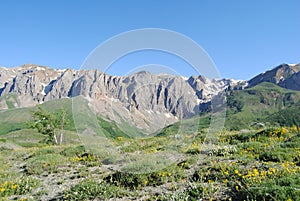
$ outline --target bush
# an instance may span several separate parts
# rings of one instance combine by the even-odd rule
[[[296,184],[295,183],[299,182],[299,179],[292,178],[288,177],[289,178],[281,178],[278,182],[278,183],[272,179],[269,179],[260,183],[255,184],[248,188],[246,187],[241,187],[238,191],[234,188],[232,189],[233,195],[232,194],[233,200],[239,201],[250,200],[267,200],[271,201],[284,200],[300,200],[300,191],[294,189],[298,186],[299,188],[299,184],[300,183]],[[291,181],[285,184],[280,182],[280,180],[289,180]]]
[[[38,187],[39,186],[39,182],[35,179],[30,177],[22,177],[18,179],[16,179],[13,181],[4,181],[1,183],[0,184],[0,197],[5,197],[13,195],[21,195],[29,193],[34,189]]]
[[[68,147],[61,152],[61,154],[67,157],[81,156],[81,155],[85,153],[85,151],[86,151],[84,146],[82,145],[74,147]]]
[[[66,158],[58,154],[48,154],[44,155],[40,155],[30,158],[27,162],[25,171],[29,174],[41,174],[45,171],[49,173],[52,173],[57,171],[58,167],[66,164],[67,162]]]
[[[129,171],[124,171],[124,169],[123,168],[123,172],[119,171],[112,174],[106,177],[104,180],[108,183],[118,186],[120,186],[132,189],[140,189],[141,187],[148,186],[158,186],[166,183],[169,182],[177,181],[185,177],[183,174],[183,169],[175,164],[166,168],[152,172],[149,171],[145,173],[140,173]]]
[[[273,150],[275,151],[268,151],[264,152],[259,155],[259,159],[266,162],[270,161],[273,162],[277,162],[290,161],[293,159],[289,156],[290,155],[286,153],[281,151],[277,151]]]
[[[130,193],[126,191],[126,190],[116,186],[110,185],[102,181],[95,181],[88,179],[87,179],[73,186],[68,190],[63,193],[62,199],[65,200],[91,200],[99,198],[102,200],[105,200],[111,198],[121,198],[130,194]]]

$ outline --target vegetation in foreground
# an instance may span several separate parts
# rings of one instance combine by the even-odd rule
[[[205,130],[189,135],[169,135],[147,138],[130,139],[119,136],[115,139],[109,139],[116,149],[116,153],[106,154],[94,154],[85,149],[85,147],[76,142],[76,133],[66,132],[66,141],[60,146],[37,143],[29,143],[27,136],[31,131],[36,138],[42,137],[33,130],[15,132],[1,136],[0,143],[0,194],[1,200],[114,200],[118,198],[126,200],[261,200],[300,200],[300,130],[295,126],[291,127],[275,127],[245,132],[223,131],[217,134],[218,142],[214,144],[205,144]],[[171,152],[175,158],[169,163],[170,155],[164,158],[152,157]],[[13,136],[17,136],[17,142]]]

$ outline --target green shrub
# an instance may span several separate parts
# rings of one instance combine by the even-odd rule
[[[26,172],[29,174],[40,174],[44,172],[45,171],[49,173],[51,173],[56,172],[59,166],[66,165],[67,161],[68,160],[64,157],[58,154],[47,154],[43,155],[39,155],[28,159],[26,166]]]
[[[71,146],[73,147],[69,147],[65,148],[62,152],[59,153],[67,157],[69,157],[80,156],[86,152],[85,147],[82,145],[80,145],[75,147]]]
[[[102,165],[101,160],[98,156],[88,153],[84,153],[79,156],[77,156],[70,158],[70,161],[74,163],[78,163],[78,162],[83,164],[87,166],[88,167],[100,166]]]
[[[168,182],[174,182],[179,180],[185,178],[185,177],[181,168],[175,164],[166,168],[153,172],[149,172],[141,173],[133,172],[131,167],[131,171],[123,169],[123,172],[119,171],[112,174],[108,176],[104,179],[107,183],[113,184],[117,186],[120,186],[132,189],[139,189],[145,186],[158,186],[164,184]]]
[[[3,138],[0,138],[0,142],[2,142],[6,143],[7,140]]]
[[[87,179],[73,186],[68,190],[63,193],[62,199],[65,200],[91,200],[99,198],[97,199],[105,200],[111,198],[121,198],[125,196],[130,195],[130,193],[124,189],[121,188],[113,185],[110,185],[102,181],[96,181],[89,179]]]
[[[279,151],[272,150],[264,152],[259,155],[259,159],[266,162],[270,161],[272,162],[276,162],[291,161],[292,159],[290,155],[285,152]]]
[[[0,197],[5,197],[13,195],[21,195],[32,192],[32,190],[38,187],[39,185],[39,181],[31,177],[20,177],[22,178],[18,178],[12,181],[2,181],[2,183],[0,183]]]
[[[188,154],[197,155],[195,154],[200,154],[201,152],[201,151],[200,147],[191,147],[193,148],[189,148],[186,152]]]
[[[288,177],[286,178],[281,178],[276,182],[275,180],[271,179],[267,179],[267,180],[260,183],[256,183],[251,185],[250,187],[246,187],[244,186],[237,190],[233,186],[232,191],[232,196],[233,200],[241,201],[248,200],[266,200],[270,201],[285,200],[300,200],[300,191],[298,190],[299,186],[299,179],[297,178]]]

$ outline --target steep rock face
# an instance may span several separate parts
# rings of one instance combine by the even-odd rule
[[[153,111],[162,113],[166,111],[170,112],[175,116],[181,117],[190,115],[195,113],[195,109],[199,102],[192,87],[181,77],[157,76],[147,72],[140,72],[136,74],[125,77],[110,76],[95,70],[83,71],[79,78],[74,80],[73,84],[68,95],[70,97],[81,95],[94,99],[98,99],[102,97],[110,97],[119,100],[129,110],[135,109],[142,111]]]
[[[0,67],[0,88],[3,88],[7,82],[11,81],[16,75],[16,73],[4,67]],[[0,92],[1,94],[1,90]]]
[[[45,96],[43,100],[43,101],[47,101],[56,99],[65,98],[69,96],[69,92],[71,88],[74,81],[75,80],[78,78],[78,75],[75,70],[67,69],[58,77],[49,82],[46,88],[45,92]]]
[[[82,96],[88,101],[89,105],[95,112],[103,117],[113,120],[121,124],[124,121],[133,126],[152,132],[169,124],[178,121],[178,119],[190,117],[202,111],[209,110],[210,104],[216,108],[223,104],[213,101],[225,91],[238,90],[254,86],[262,82],[271,82],[285,88],[296,90],[300,90],[300,64],[294,65],[283,64],[271,70],[261,74],[248,81],[237,81],[230,79],[208,79],[203,76],[192,76],[188,78],[179,76],[163,75],[156,75],[143,71],[127,76],[111,76],[96,70],[75,70],[71,69],[61,70],[57,70],[42,66],[31,64],[27,64],[22,66],[8,69],[0,66],[0,109],[7,109],[13,107],[27,107],[43,103],[44,102],[64,98],[72,98],[78,96]],[[80,107],[80,105],[75,105],[75,107]]]
[[[200,102],[206,102],[211,100],[213,96],[217,95],[220,91],[229,90],[233,89],[236,86],[241,85],[239,86],[244,86],[246,85],[246,81],[237,81],[230,79],[218,79],[220,80],[214,79],[210,80],[201,75],[199,76],[191,76],[187,81],[195,91],[198,98]]]
[[[300,72],[296,72],[298,73],[294,73],[290,78],[286,79],[281,82],[280,81],[280,86],[288,89],[295,90],[300,90]]]
[[[213,96],[225,89],[233,83],[231,80],[210,80],[202,76],[193,76],[188,79],[179,76],[161,75],[154,75],[148,72],[143,71],[132,75],[121,77],[108,75],[97,70],[80,70],[78,71],[70,69],[64,70],[56,70],[31,64],[28,64],[23,66],[11,69],[0,68],[2,87],[0,90],[1,96],[12,93],[17,94],[18,97],[26,96],[29,100],[18,106],[29,106],[51,100],[63,98],[71,98],[80,95],[95,100],[105,97],[113,98],[118,100],[129,110],[135,109],[141,111],[152,111],[162,113],[166,111],[179,118],[191,116],[198,113],[201,109],[201,104],[209,102]]]
[[[291,64],[282,64],[273,69],[260,74],[249,80],[248,84],[249,88],[263,82],[271,82],[285,88],[289,89],[300,90],[299,84],[296,84],[297,78],[300,75],[297,75],[300,70],[300,64],[293,65]]]
[[[185,78],[180,76],[162,75],[154,75],[148,72],[143,71],[127,76],[111,76],[96,70],[74,70],[70,69],[62,70],[56,70],[41,66],[29,64],[19,67],[10,69],[0,68],[0,82],[1,86],[0,91],[1,96],[6,96],[14,93],[15,99],[14,107],[26,107],[40,104],[47,101],[64,98],[72,98],[78,96],[84,96],[89,102],[91,107],[101,116],[121,122],[124,120],[128,122],[133,122],[135,126],[148,129],[148,130],[160,128],[176,121],[180,118],[185,118],[197,114],[207,107],[212,98],[220,92],[238,84],[231,79],[211,80],[201,76],[193,76],[189,78]],[[0,104],[1,109],[9,108],[5,101]]]
[[[12,69],[6,69],[6,71],[1,73],[1,78],[3,74],[4,75],[10,75],[8,79],[1,81],[4,83],[2,88],[0,90],[1,96],[12,93],[17,95],[18,100],[17,107],[23,107],[32,106],[38,103],[42,103],[45,95],[46,95],[45,90],[46,87],[50,82],[58,77],[60,73],[52,69],[35,65],[24,65],[24,66]]]
[[[190,85],[181,77],[169,77],[165,76],[153,75],[148,72],[139,72],[139,73],[125,77],[121,78],[121,81],[119,85],[117,85],[117,94],[114,94],[114,97],[120,99],[123,103],[127,103],[129,109],[133,107],[139,110],[153,110],[159,112],[169,111],[175,116],[180,117],[189,115],[189,113],[193,112],[195,106],[197,105],[196,96],[194,96],[194,92]]]

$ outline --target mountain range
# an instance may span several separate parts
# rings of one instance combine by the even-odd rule
[[[0,109],[2,112],[13,108],[22,108],[33,107],[44,103],[62,99],[71,99],[75,97],[80,96],[87,100],[89,104],[97,115],[104,119],[118,123],[125,121],[132,126],[150,133],[183,119],[187,119],[209,110],[210,104],[213,97],[221,93],[225,93],[229,96],[235,94],[235,97],[239,97],[239,93],[250,93],[252,88],[265,82],[271,83],[287,90],[300,91],[300,64],[282,64],[266,72],[260,74],[247,81],[242,79],[238,81],[231,79],[209,79],[201,75],[197,76],[186,77],[161,74],[156,75],[149,72],[143,71],[126,76],[112,76],[97,70],[75,70],[71,69],[59,70],[43,66],[32,64],[27,64],[13,68],[8,68],[0,67]],[[235,108],[234,103],[230,102],[229,109]],[[73,105],[73,107],[80,107],[80,105]],[[235,98],[230,100],[238,102]],[[234,109],[241,110],[240,108]]]

